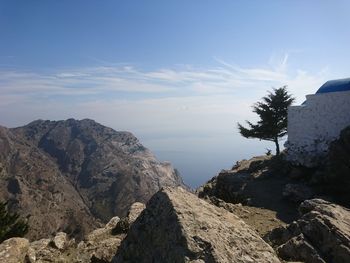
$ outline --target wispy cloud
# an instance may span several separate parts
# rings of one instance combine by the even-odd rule
[[[267,90],[284,85],[288,85],[290,90],[298,99],[299,104],[303,101],[306,94],[312,93],[328,78],[328,71],[324,68],[314,75],[300,69],[291,69],[288,64],[289,55],[285,54],[278,59],[272,59],[263,67],[245,68],[215,57],[216,65],[205,68],[194,67],[190,65],[152,70],[142,70],[131,65],[112,65],[59,70],[48,72],[0,71],[0,111],[5,114],[0,115],[0,123],[7,125],[17,125],[37,118],[60,119],[71,117],[82,118],[87,117],[94,118],[113,127],[139,131],[149,133],[156,132],[181,132],[185,129],[189,132],[205,131],[210,133],[214,126],[216,130],[231,129],[235,122],[254,117],[251,113],[250,105],[265,95]],[[119,123],[117,127],[112,122]]]
[[[58,70],[50,73],[44,72],[0,71],[0,96],[23,96],[27,95],[32,97],[39,96],[74,96],[95,95],[113,97],[121,93],[138,94],[143,93],[145,97],[160,96],[191,96],[217,94],[233,94],[240,97],[246,92],[250,97],[254,91],[259,95],[261,90],[265,91],[273,86],[289,85],[290,89],[298,95],[305,94],[316,89],[318,84],[322,83],[325,79],[325,70],[315,75],[311,75],[302,70],[290,71],[287,64],[289,55],[285,54],[277,64],[256,68],[244,68],[215,57],[217,65],[210,68],[197,68],[190,66],[175,68],[165,68],[149,71],[145,71],[135,68],[131,65],[90,67],[65,70]]]

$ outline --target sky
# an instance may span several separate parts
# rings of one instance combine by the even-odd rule
[[[303,102],[306,94],[313,94],[326,80],[350,77],[350,21],[348,17],[350,1],[296,0],[292,1],[200,0],[130,0],[126,1],[110,0],[0,0],[0,126],[13,127],[24,125],[36,119],[60,120],[70,118],[82,119],[89,118],[114,129],[130,131],[161,160],[170,161],[180,172],[185,182],[193,187],[199,186],[223,169],[228,169],[239,160],[263,154],[269,149],[274,149],[274,145],[268,142],[243,138],[238,133],[237,122],[256,121],[251,106],[273,88],[288,85],[288,89],[296,98],[296,104]]]

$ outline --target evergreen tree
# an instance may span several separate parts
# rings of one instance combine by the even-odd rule
[[[267,96],[263,97],[261,102],[258,102],[253,105],[253,112],[259,115],[260,119],[256,124],[246,121],[249,127],[250,128],[246,128],[239,123],[238,124],[239,131],[241,135],[247,138],[257,138],[261,140],[265,140],[274,142],[276,146],[276,155],[279,155],[280,149],[278,139],[286,135],[287,133],[287,113],[288,107],[292,104],[295,99],[287,92],[286,86],[277,89],[273,89],[273,92],[269,92]]]
[[[7,239],[13,237],[23,237],[28,231],[28,225],[27,220],[21,219],[19,215],[17,213],[13,213],[9,212],[7,206],[7,202],[0,202],[0,242],[2,242]]]

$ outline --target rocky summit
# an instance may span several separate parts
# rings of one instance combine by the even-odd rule
[[[69,119],[65,121],[47,121],[39,120],[22,127],[10,129],[4,127],[0,127],[0,200],[8,200],[11,209],[19,212],[25,216],[29,215],[30,231],[28,237],[35,239],[45,237],[50,234],[62,231],[79,238],[100,224],[99,221],[106,222],[113,216],[125,216],[130,205],[137,201],[144,203],[163,186],[184,186],[180,176],[173,168],[170,163],[158,161],[152,153],[141,144],[135,136],[128,132],[119,132],[88,119],[80,120]]]
[[[148,203],[146,208],[131,227],[121,244],[112,263],[127,262],[220,262],[224,263],[233,262],[280,262],[272,248],[252,229],[234,214],[210,204],[185,190],[181,188],[168,188],[155,194]]]

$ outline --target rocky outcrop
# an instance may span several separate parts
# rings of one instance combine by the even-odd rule
[[[240,203],[248,207],[262,208],[270,211],[274,211],[276,218],[284,222],[289,223],[297,218],[297,205],[289,200],[285,195],[290,192],[285,192],[286,185],[294,181],[289,178],[289,175],[293,170],[290,164],[284,160],[283,154],[280,156],[263,156],[255,157],[249,160],[240,161],[229,170],[224,170],[197,190],[197,193],[200,198],[205,198],[210,200],[219,199],[229,203],[235,204]],[[264,221],[263,215],[267,215],[268,211],[263,213],[261,220],[258,219],[259,223]]]
[[[251,229],[235,215],[223,209],[212,205],[181,188],[159,190],[148,203],[146,208],[132,225],[113,260],[114,263],[121,262],[280,262],[272,248],[260,238],[256,232]]]
[[[83,240],[77,243],[75,239],[70,239],[66,233],[60,232],[51,238],[41,239],[30,243],[27,239],[21,238],[12,238],[3,242],[0,246],[0,262],[27,263],[44,263],[52,262],[57,263],[68,262],[72,263],[111,262],[112,259],[125,236],[125,233],[117,234],[113,230],[117,227],[119,222],[121,221],[119,217],[113,217],[105,226],[94,230],[86,236]],[[145,205],[141,203],[136,203],[131,206],[127,217],[123,218],[131,225],[142,211]]]
[[[286,260],[299,260],[307,263],[324,262],[343,263],[350,262],[350,210],[338,205],[319,199],[306,200],[300,205],[299,210],[302,215],[300,219],[285,227],[278,228],[272,231],[266,238],[275,246],[279,256]]]
[[[29,242],[27,239],[21,238],[12,238],[5,241],[0,244],[0,262],[13,263],[20,263],[25,261],[25,258],[29,248]]]
[[[98,226],[100,221],[105,223],[114,216],[126,217],[129,206],[135,202],[147,202],[149,198],[163,186],[184,186],[180,177],[170,164],[159,162],[151,152],[147,149],[130,132],[118,132],[87,119],[81,121],[71,119],[64,121],[45,121],[39,120],[22,127],[11,129],[0,127],[0,200],[9,200],[10,209],[19,212],[24,216],[30,215],[29,238],[35,240],[62,231],[79,239]]]
[[[120,220],[119,221],[112,230],[112,233],[115,234],[125,234],[127,233],[129,229],[131,224],[134,222],[141,212],[145,209],[145,205],[142,203],[137,202],[132,205],[131,206],[127,216],[123,218]]]
[[[258,156],[251,159],[238,162],[229,170],[222,170],[217,176],[213,178],[197,190],[198,195],[199,197],[214,196],[230,203],[237,203],[250,204],[259,202],[260,197],[254,192],[258,183],[263,183],[267,180],[274,179],[280,179],[280,184],[283,185],[288,180],[286,175],[290,172],[290,167],[287,162],[283,161],[282,157],[264,156]],[[272,188],[271,182],[267,182]]]

